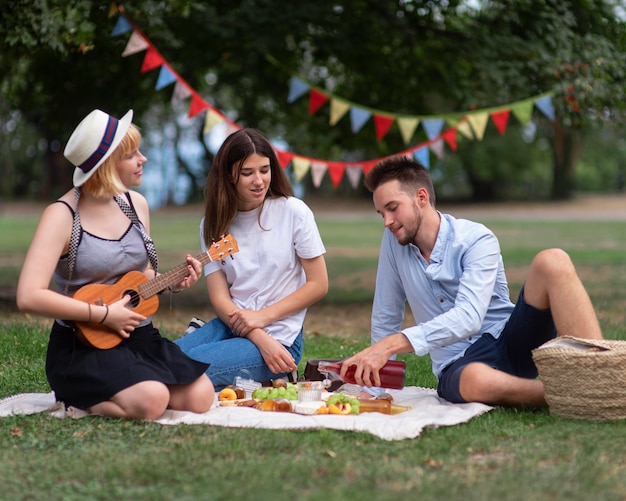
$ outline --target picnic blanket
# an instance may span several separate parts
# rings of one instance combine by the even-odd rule
[[[399,440],[417,438],[425,427],[449,426],[463,423],[492,409],[490,406],[478,403],[454,404],[438,397],[434,389],[410,386],[400,390],[388,390],[398,405],[412,406],[411,410],[395,415],[386,415],[379,413],[365,413],[357,415],[304,415],[289,413],[261,411],[251,408],[229,406],[225,407],[219,406],[217,400],[208,412],[201,414],[180,411],[168,410],[154,422],[164,425],[175,425],[180,424],[222,426],[226,427],[301,430],[319,429],[323,428],[368,433],[385,440]],[[53,392],[49,393],[23,393],[0,400],[0,417],[21,414],[46,413],[58,418],[82,418],[90,415],[84,411],[71,407],[67,408],[60,402],[56,402]]]

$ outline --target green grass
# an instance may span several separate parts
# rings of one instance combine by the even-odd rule
[[[623,449],[626,432],[626,421],[599,423],[560,419],[543,410],[497,409],[462,425],[424,430],[419,438],[390,443],[366,434],[327,430],[311,431],[280,431],[179,425],[171,426],[96,418],[59,420],[45,415],[0,418],[0,500],[108,500],[113,499],[172,500],[280,499],[335,500],[461,499],[465,500],[626,499],[626,456]],[[591,296],[607,338],[626,339],[626,233],[623,222],[559,221],[507,221],[495,218],[483,220],[500,238],[513,296],[521,285],[526,267],[537,250],[554,245],[570,251]],[[331,290],[327,302],[370,302],[382,224],[378,216],[357,221],[317,217],[326,246]],[[44,369],[48,322],[13,313],[8,299],[0,319],[0,398],[17,393],[49,391]],[[152,231],[160,253],[162,270],[179,264],[182,251],[198,251],[198,215],[172,215],[158,212],[153,216]],[[13,219],[4,216],[0,218],[0,234],[12,236],[0,241],[0,290],[12,288],[38,217]],[[367,339],[357,333],[345,339],[313,334],[306,339],[304,358],[345,356],[367,345]],[[431,387],[435,384],[427,359],[404,355],[409,371],[408,384]]]

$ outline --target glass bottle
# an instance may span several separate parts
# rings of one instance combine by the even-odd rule
[[[412,409],[412,407],[399,405],[391,403],[389,400],[381,399],[359,399],[359,413],[374,412],[379,412],[385,414],[395,415]]]
[[[392,389],[402,389],[404,386],[406,366],[404,361],[390,360],[379,370],[380,383],[380,387]],[[333,380],[339,380],[342,378],[339,376],[343,361],[334,362],[320,361],[318,367],[319,372],[327,375],[328,379]],[[342,381],[352,384],[357,384],[354,376],[356,369],[356,365],[350,365]],[[372,378],[372,385],[375,383]]]

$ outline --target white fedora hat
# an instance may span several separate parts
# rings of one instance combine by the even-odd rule
[[[64,155],[76,168],[73,175],[73,185],[78,188],[88,180],[117,147],[127,132],[133,117],[133,110],[131,109],[119,120],[100,110],[96,109],[87,115],[78,125],[70,137],[64,151]]]

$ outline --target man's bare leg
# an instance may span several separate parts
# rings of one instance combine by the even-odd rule
[[[584,287],[577,274],[574,266],[567,253],[559,249],[549,249],[538,253],[531,264],[524,288],[524,298],[527,303],[539,309],[550,309],[558,335],[592,339],[603,339],[599,323],[591,301]]]
[[[528,405],[534,407],[546,407],[545,394],[543,383],[539,380],[522,378],[511,375],[478,362],[474,362],[467,365],[462,371],[459,384],[459,391],[464,400],[471,402],[479,402],[491,405],[514,406]]]

